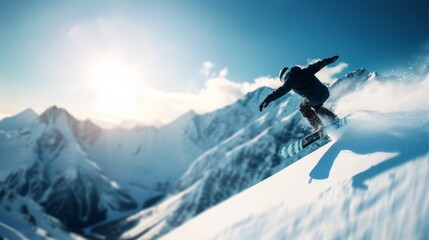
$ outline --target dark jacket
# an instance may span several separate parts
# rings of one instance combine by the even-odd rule
[[[327,65],[336,61],[332,58],[328,58],[310,65],[303,69],[301,69],[298,67],[293,67],[290,71],[283,85],[266,97],[264,101],[267,103],[274,101],[286,94],[291,90],[292,90],[304,98],[306,98],[311,106],[315,106],[323,104],[327,100],[329,96],[329,90],[315,75],[317,72]]]

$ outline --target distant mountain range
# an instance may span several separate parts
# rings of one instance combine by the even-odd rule
[[[29,109],[0,121],[0,209],[3,227],[11,234],[19,232],[32,239],[37,239],[37,228],[44,229],[46,234],[62,239],[73,238],[72,232],[96,239],[103,237],[129,239],[139,237],[150,239],[159,237],[207,209],[272,175],[298,159],[294,157],[288,161],[281,160],[276,153],[281,145],[300,138],[311,130],[297,109],[302,98],[292,93],[273,103],[262,114],[258,108],[259,104],[273,89],[261,88],[246,95],[235,103],[210,113],[200,115],[190,111],[167,125],[159,127],[135,127],[131,129],[102,129],[89,120],[79,121],[64,109],[53,106],[40,115]],[[341,96],[358,88],[361,84],[374,78],[376,74],[360,69],[339,79],[331,85],[331,100],[326,104],[335,108],[335,101]],[[44,221],[34,217],[43,214]],[[306,151],[312,151],[317,144]]]

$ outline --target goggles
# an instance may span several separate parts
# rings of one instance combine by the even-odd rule
[[[285,83],[285,82],[289,75],[290,71],[290,69],[287,69],[280,77],[280,81],[284,83]]]

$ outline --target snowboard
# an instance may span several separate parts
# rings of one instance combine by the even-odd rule
[[[280,148],[279,153],[280,157],[285,158],[290,158],[296,155],[310,145],[323,137],[328,135],[327,133],[327,129],[331,128],[335,128],[337,129],[342,127],[347,124],[348,116],[349,118],[350,114],[340,119],[339,119],[330,125],[324,127],[320,130],[313,133],[293,143],[288,145],[286,145]]]

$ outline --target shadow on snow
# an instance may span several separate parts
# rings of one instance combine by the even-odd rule
[[[338,139],[322,157],[309,174],[312,179],[327,179],[329,175],[334,162],[342,150],[348,150],[357,154],[366,155],[379,152],[398,153],[392,157],[364,171],[353,176],[352,187],[362,189],[368,189],[364,182],[380,174],[400,165],[424,155],[429,152],[429,132],[407,127],[390,128],[386,130],[379,130],[368,128],[360,128],[358,127],[344,134],[342,138]]]

